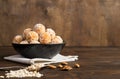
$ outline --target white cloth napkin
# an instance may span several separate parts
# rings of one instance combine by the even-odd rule
[[[51,59],[39,58],[34,58],[32,59],[26,58],[20,55],[15,55],[4,57],[4,59],[17,62],[27,64],[41,63],[46,64],[54,63],[63,62],[68,62],[78,60],[78,56],[74,56],[68,55],[70,56],[66,56],[59,54],[56,55],[56,56]]]

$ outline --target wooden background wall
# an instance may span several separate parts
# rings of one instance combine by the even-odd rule
[[[67,46],[120,46],[120,0],[0,0],[0,46],[10,46],[11,44],[12,38],[17,34],[21,34],[25,28],[29,27],[33,27],[36,23],[42,23],[48,27],[50,27],[54,29],[57,33],[58,34],[62,36],[67,42]]]

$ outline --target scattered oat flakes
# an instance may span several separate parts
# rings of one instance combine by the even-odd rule
[[[4,76],[0,76],[0,78],[4,78]]]
[[[37,71],[41,69],[40,68],[44,67],[44,64],[38,63],[36,64],[34,64],[23,69],[16,70],[12,71],[14,70],[10,70],[10,72],[6,72],[5,76],[6,74],[6,78],[17,78],[30,77],[37,77],[39,78],[44,75],[40,73]]]
[[[29,71],[25,69],[22,69],[13,71],[12,70],[8,73],[4,74],[6,75],[6,78],[17,78],[30,77],[38,77],[38,78],[42,76],[43,76],[43,75],[36,71]]]
[[[27,67],[26,69],[30,71],[38,71],[43,67],[46,65],[39,63],[34,63],[36,64],[32,64],[32,65]]]

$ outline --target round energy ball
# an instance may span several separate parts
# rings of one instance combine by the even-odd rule
[[[53,29],[49,28],[46,30],[50,35],[52,40],[53,39],[54,39],[56,35],[55,31]]]
[[[15,43],[19,44],[23,39],[22,35],[16,35],[13,40],[13,43]]]
[[[39,34],[41,34],[45,32],[45,26],[42,24],[36,24],[33,29],[33,30]]]
[[[31,44],[41,44],[39,43],[41,42],[37,41],[34,40],[29,43]]]
[[[26,35],[31,31],[33,30],[30,28],[28,28],[24,30],[23,33],[23,38],[26,39]]]
[[[47,32],[43,32],[45,33],[41,34],[39,39],[40,41],[40,43],[45,44],[49,44],[51,41],[51,37],[49,33]]]
[[[63,41],[61,37],[59,36],[55,36],[55,37],[52,41],[51,43],[54,44],[63,43]]]
[[[31,31],[27,33],[29,34],[26,35],[26,40],[29,42],[34,41],[38,41],[39,37],[37,33],[35,31]]]
[[[21,41],[20,44],[29,44],[27,40],[23,40],[25,41]]]

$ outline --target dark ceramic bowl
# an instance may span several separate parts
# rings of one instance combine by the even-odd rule
[[[17,52],[23,56],[29,58],[52,58],[53,57],[62,51],[62,50],[65,45],[65,43],[55,44],[16,44],[12,43],[12,45]]]

